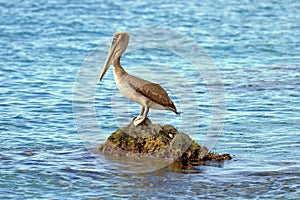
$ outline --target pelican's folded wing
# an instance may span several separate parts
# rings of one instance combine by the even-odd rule
[[[133,76],[128,77],[130,80],[128,82],[130,86],[131,87],[135,89],[136,91],[140,93],[154,102],[163,106],[173,108],[175,113],[178,113],[176,108],[174,104],[170,98],[165,90],[158,84],[147,81],[143,79],[138,78]]]

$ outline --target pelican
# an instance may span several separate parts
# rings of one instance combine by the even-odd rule
[[[114,77],[117,87],[122,95],[126,97],[126,98],[139,104],[142,106],[141,111],[138,117],[133,118],[133,124],[136,126],[142,123],[146,119],[150,109],[166,110],[170,110],[178,114],[177,109],[165,90],[158,84],[154,83],[148,81],[131,75],[126,72],[120,63],[120,59],[122,55],[125,51],[129,42],[129,34],[126,32],[116,32],[113,37],[109,52],[105,62],[104,67],[101,73],[100,78],[100,82],[104,76],[113,61],[113,69]]]

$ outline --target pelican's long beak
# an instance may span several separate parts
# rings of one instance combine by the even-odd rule
[[[110,66],[111,63],[114,59],[116,47],[118,43],[113,41],[111,45],[110,50],[106,59],[103,70],[102,71],[100,77],[100,81],[101,81],[107,71]]]

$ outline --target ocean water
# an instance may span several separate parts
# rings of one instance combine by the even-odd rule
[[[300,199],[300,194],[300,33],[300,2],[296,1],[194,1],[190,2],[160,1],[68,1],[0,1],[0,114],[0,199],[156,199],[160,198],[217,199]],[[92,152],[97,144],[103,142],[117,128],[130,122],[131,118],[139,113],[141,107],[122,98],[115,86],[111,68],[100,84],[97,80],[102,68],[112,35],[118,31],[126,31],[133,35],[130,43],[142,46],[131,46],[122,58],[122,64],[130,73],[162,84],[168,91],[182,115],[178,117],[171,112],[151,111],[149,117],[153,122],[170,124],[187,133],[200,144],[205,143],[211,126],[217,137],[208,139],[212,141],[211,149],[218,153],[230,153],[234,159],[221,163],[209,163],[191,170],[173,170],[165,168],[139,173],[124,170],[121,163]],[[188,45],[173,37],[178,35],[191,39],[202,48],[203,58],[197,57],[196,50],[191,48],[190,53],[183,57],[164,47],[180,46],[187,51]],[[202,60],[205,66],[198,71],[186,57]],[[222,82],[218,87],[210,87],[215,80]],[[93,117],[91,123],[85,124],[86,116]],[[153,30],[157,33],[165,33],[147,36]],[[154,43],[145,43],[151,36]],[[212,127],[216,118],[217,124]]]

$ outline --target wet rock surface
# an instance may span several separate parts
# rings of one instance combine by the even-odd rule
[[[131,123],[128,125],[119,129],[110,135],[104,144],[100,144],[96,149],[97,152],[102,152],[107,155],[131,157],[147,157],[156,158],[171,159],[174,161],[182,163],[189,163],[195,165],[201,165],[205,161],[219,161],[230,160],[231,158],[230,154],[219,154],[211,152],[205,147],[201,147],[198,143],[191,139],[187,134],[180,132],[170,125],[152,124],[150,120],[146,119],[142,124],[135,126]]]

